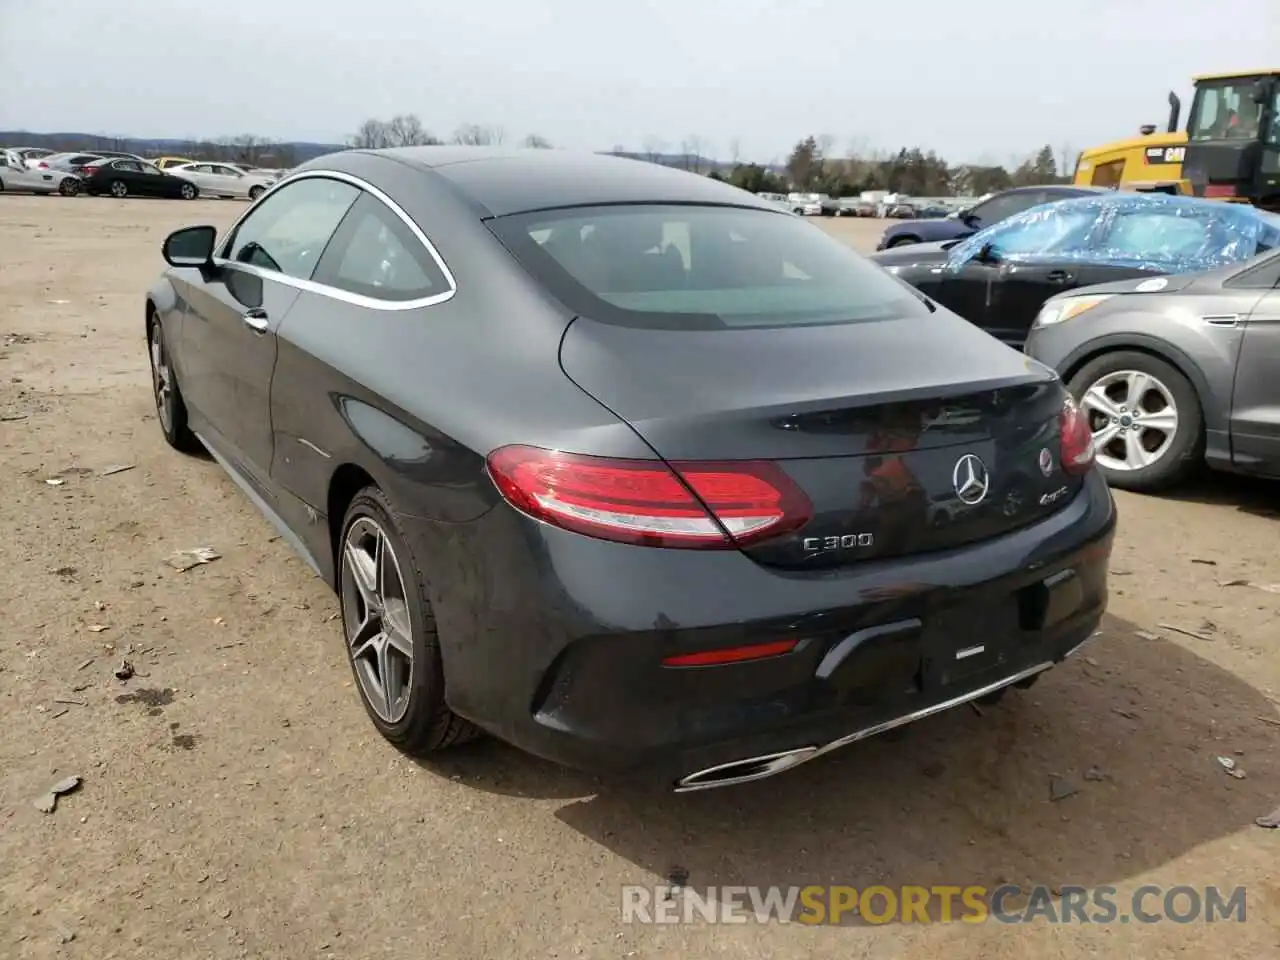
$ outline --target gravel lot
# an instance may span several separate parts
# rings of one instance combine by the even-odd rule
[[[143,337],[142,295],[161,267],[160,244],[168,229],[199,221],[226,227],[243,208],[239,203],[47,198],[0,196],[0,534],[8,544],[0,580],[7,627],[0,656],[0,957],[499,957],[897,957],[1273,956],[1280,947],[1280,833],[1253,824],[1280,803],[1280,593],[1228,581],[1280,585],[1280,486],[1211,476],[1173,499],[1119,495],[1122,528],[1113,565],[1111,615],[1086,654],[981,714],[965,707],[756,785],[683,797],[635,794],[482,741],[429,765],[411,762],[383,743],[365,718],[343,657],[335,601],[213,463],[169,451],[154,420]],[[641,926],[620,922],[621,885],[661,883],[674,867],[688,872],[688,884],[1112,884],[1127,892],[1144,883],[1248,886],[1245,924],[1067,925]],[[870,246],[882,224],[842,218],[822,225],[856,247]],[[84,780],[50,815],[32,807],[42,789],[67,774]],[[214,546],[222,559],[181,573],[164,562],[175,549]],[[1079,787],[1075,796],[1049,801],[1053,776]],[[1228,777],[1215,758],[1232,756],[1248,777]],[[125,684],[112,676],[125,655],[138,673]]]

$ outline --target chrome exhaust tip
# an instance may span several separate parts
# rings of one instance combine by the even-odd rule
[[[760,756],[719,765],[693,773],[678,781],[675,788],[675,793],[684,793],[740,784],[767,778],[795,766],[816,754],[818,748],[809,746],[788,751]]]

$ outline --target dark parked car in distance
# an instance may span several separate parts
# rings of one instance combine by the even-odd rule
[[[1082,289],[1050,298],[1039,314],[1026,344],[1026,353],[1058,370],[1091,421],[1098,465],[1114,487],[1153,492],[1178,484],[1204,463],[1216,469],[1280,478],[1280,251],[1204,273],[1123,281]]]
[[[1088,640],[1104,611],[1115,511],[1081,413],[1051,370],[1004,346],[775,204],[706,177],[636,160],[561,151],[437,147],[346,151],[309,161],[267,193],[221,238],[207,225],[175,231],[163,245],[169,267],[147,294],[144,322],[160,429],[176,449],[204,446],[318,574],[336,589],[355,686],[376,729],[400,749],[427,754],[483,729],[530,752],[576,767],[647,774],[682,792],[760,779],[917,718],[1029,684]]]
[[[1015,188],[997,193],[967,209],[937,219],[914,219],[907,223],[890,225],[885,231],[878,245],[877,251],[911,244],[939,242],[966,237],[1009,217],[1042,204],[1103,191],[1099,188],[1068,185],[1048,185],[1043,186]]]
[[[84,192],[94,196],[106,194],[118,198],[133,196],[193,200],[200,195],[196,185],[188,180],[165,172],[147,162],[120,158],[103,157],[98,161],[84,166],[81,171]]]

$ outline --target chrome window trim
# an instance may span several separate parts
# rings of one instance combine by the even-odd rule
[[[442,304],[453,298],[457,291],[456,280],[444,260],[419,226],[394,200],[366,180],[340,171],[317,169],[296,173],[272,185],[235,221],[222,244],[220,254],[213,258],[214,265],[235,269],[300,290],[313,293],[357,306],[392,312],[399,312]],[[226,255],[241,225],[256,209],[281,188],[305,179],[329,179],[344,182],[371,195],[401,220],[429,254],[448,284],[448,290],[433,295],[404,301],[386,300],[349,292],[343,289],[228,259]]]

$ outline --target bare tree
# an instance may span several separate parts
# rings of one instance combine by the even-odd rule
[[[386,121],[375,118],[367,119],[349,140],[350,146],[367,149],[440,144],[440,140],[424,128],[417,114],[399,114]]]
[[[1070,143],[1064,143],[1057,148],[1059,153],[1058,170],[1059,176],[1065,181],[1069,181],[1074,175],[1078,153]]]
[[[504,132],[501,127],[475,124],[464,124],[454,132],[454,142],[461,145],[484,146],[496,146],[501,145],[504,139]]]
[[[529,134],[523,140],[522,145],[528,148],[545,149],[549,149],[553,146],[547,139],[537,134]]]
[[[729,142],[730,159],[734,167],[740,166],[741,161],[741,140],[737,137],[732,137]]]
[[[664,152],[666,147],[665,141],[655,136],[650,135],[645,137],[643,143],[643,150],[645,158],[650,162],[659,163]]]
[[[684,169],[700,172],[704,147],[704,142],[697,134],[692,134],[681,140],[681,162]]]

